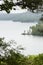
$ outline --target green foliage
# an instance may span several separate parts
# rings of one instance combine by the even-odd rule
[[[10,12],[12,9],[12,7],[17,5],[21,7],[22,8],[26,8],[30,9],[30,11],[34,12],[35,9],[38,9],[39,4],[41,7],[43,4],[43,0],[17,0],[17,3],[14,3],[13,0],[8,1],[10,0],[3,0],[4,2],[4,4],[0,5],[1,12],[3,10],[4,10],[8,13],[10,13]],[[19,2],[18,3],[18,1],[19,1]]]
[[[8,42],[5,41],[4,38],[0,38],[0,65],[15,65],[13,64],[18,65],[19,65],[20,60],[22,59],[23,55],[22,56],[19,52],[19,50],[23,50],[22,46],[20,49],[20,46],[17,46],[15,49],[16,42],[12,40]],[[11,48],[11,45],[15,46],[13,47],[15,48]],[[4,50],[4,54],[3,52]]]
[[[8,0],[4,0],[4,4],[1,5],[1,10],[4,10],[8,13],[10,13],[10,10],[12,10],[12,8],[14,5],[13,0],[12,0],[9,2]]]
[[[41,54],[37,55],[34,59],[34,60],[33,64],[36,65],[43,65],[43,54]]]
[[[22,0],[23,4],[22,8],[26,8],[27,7],[31,10],[32,10],[33,13],[36,8],[37,10],[39,5],[42,6],[43,2],[43,0]]]
[[[43,24],[43,13],[40,19],[41,22],[40,23],[42,22]]]
[[[39,54],[39,55],[29,55],[29,56],[25,56],[21,54],[18,52],[19,50],[18,51],[16,49],[11,49],[11,50],[9,50],[9,52],[7,52],[7,50],[6,50],[6,53],[4,53],[4,56],[2,56],[0,55],[0,65],[43,65],[43,54]],[[7,43],[7,42],[4,41],[4,38],[0,38],[0,48],[2,48],[4,44],[5,48],[3,49],[5,51],[6,48],[6,49],[8,44],[11,44],[12,43],[12,44],[16,42],[13,42],[12,40],[10,42]],[[17,51],[16,53],[15,50]],[[7,45],[5,46],[5,44]],[[20,49],[20,48],[19,48]],[[3,54],[3,53],[2,53]],[[6,54],[7,54],[7,55]]]
[[[43,36],[43,23],[40,23],[36,24],[36,26],[32,26],[32,35],[36,35]]]

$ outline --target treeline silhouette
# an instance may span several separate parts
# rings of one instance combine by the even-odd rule
[[[43,0],[17,0],[17,2],[13,2],[13,0],[8,1],[10,0],[3,0],[4,3],[0,5],[0,9],[1,11],[4,10],[8,13],[10,13],[10,9],[11,11],[14,5],[15,6],[17,5],[21,7],[22,9],[27,8],[29,10],[30,8],[30,11],[34,12],[34,10],[38,9],[38,6],[42,7],[43,5]],[[16,10],[15,8],[13,9]]]

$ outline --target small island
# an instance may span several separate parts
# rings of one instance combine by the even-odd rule
[[[32,26],[31,28],[32,30],[32,34],[31,32],[32,35],[43,36],[43,23],[38,24],[40,23],[36,24],[36,26]]]
[[[41,17],[40,20],[41,21],[43,22],[43,13]]]
[[[32,35],[39,36],[43,36],[43,22],[42,24],[43,20],[42,22],[38,23],[34,26],[30,27],[30,28],[27,32],[25,31],[21,34],[23,35]]]
[[[27,34],[25,30],[24,33],[21,34],[24,35],[34,35],[39,36],[43,36],[43,13],[42,15],[39,22],[34,26],[30,26],[29,31],[28,29]]]
[[[23,33],[21,34],[23,35],[31,35],[32,30],[30,29],[26,31],[25,29]]]

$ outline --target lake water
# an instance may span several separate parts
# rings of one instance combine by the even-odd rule
[[[34,25],[38,23],[23,23],[19,22],[7,21],[0,21],[0,37],[5,37],[6,40],[15,40],[17,43],[17,45],[21,45],[26,49],[21,52],[25,55],[36,54],[43,53],[43,37],[37,36],[28,35],[27,37],[26,35],[24,36],[20,34],[24,32],[24,30],[29,30],[29,27]]]

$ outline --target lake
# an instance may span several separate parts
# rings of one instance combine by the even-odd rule
[[[21,35],[22,32],[23,34],[24,30],[29,30],[29,27],[34,25],[38,23],[35,22],[31,23],[33,22],[25,23],[27,22],[23,23],[19,22],[14,21],[16,22],[10,21],[0,21],[0,37],[5,37],[6,40],[15,40],[17,44],[18,45],[22,45],[24,47],[24,51],[23,49],[22,54],[26,55],[30,55],[35,54],[43,53],[43,37],[38,36],[26,35],[25,36]]]

